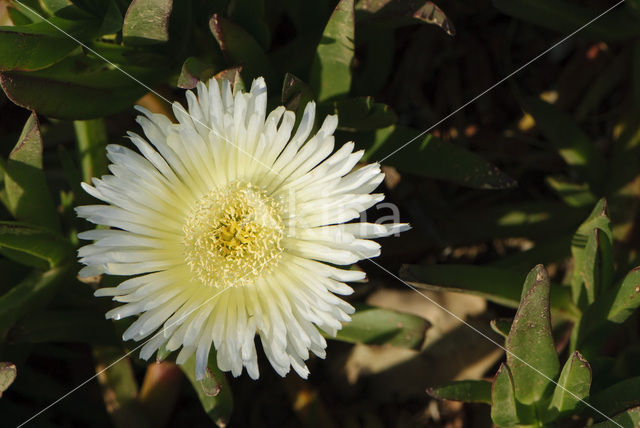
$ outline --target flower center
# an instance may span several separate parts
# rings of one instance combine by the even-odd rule
[[[271,269],[276,264],[282,250],[280,242],[284,234],[280,214],[281,210],[279,204],[258,188],[247,183],[233,182],[223,187],[217,188],[198,200],[188,216],[183,230],[184,236],[185,259],[196,279],[209,286],[219,288],[236,287],[248,285],[260,274]]]

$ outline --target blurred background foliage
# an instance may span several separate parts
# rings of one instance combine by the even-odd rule
[[[553,385],[555,380],[625,427],[640,420],[640,344],[636,307],[640,302],[638,207],[640,188],[640,1],[625,2],[447,120],[442,119],[614,4],[601,0],[441,0],[435,3],[411,0],[132,0],[0,0],[0,284],[0,425],[15,427],[112,363],[119,362],[30,422],[38,426],[186,426],[448,427],[559,423],[563,426],[612,425],[599,413]],[[360,264],[370,279],[349,298],[359,309],[353,320],[329,346],[327,360],[311,360],[309,382],[291,375],[282,380],[263,364],[260,381],[226,377],[212,363],[207,378],[199,383],[171,363],[173,355],[158,355],[164,362],[148,365],[133,355],[120,359],[137,345],[119,339],[128,322],[103,320],[111,302],[92,298],[94,288],[117,282],[113,277],[77,281],[76,233],[91,226],[74,217],[73,207],[91,201],[78,184],[106,173],[105,144],[127,144],[122,135],[135,128],[134,103],[171,116],[169,101],[184,101],[184,90],[213,76],[230,79],[238,89],[260,75],[268,81],[270,108],[282,104],[298,113],[312,99],[322,114],[339,114],[338,142],[353,140],[366,151],[366,161],[381,161],[387,175],[383,190],[414,229],[399,238],[386,238],[380,263],[388,272],[366,261]],[[367,213],[369,221],[390,213],[381,205]],[[529,360],[549,379],[534,373],[513,355]],[[507,357],[496,344],[514,353]]]

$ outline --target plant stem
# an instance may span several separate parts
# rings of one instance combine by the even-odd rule
[[[82,177],[85,182],[90,182],[92,177],[103,175],[107,172],[107,161],[105,149],[108,139],[104,120],[100,118],[91,120],[79,121],[74,121],[74,127],[76,136],[77,146],[82,173]]]

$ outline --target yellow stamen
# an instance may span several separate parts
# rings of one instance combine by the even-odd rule
[[[215,189],[197,201],[187,217],[183,230],[184,236],[185,259],[196,279],[205,284],[217,288],[238,287],[253,283],[257,276],[277,264],[282,249],[280,242],[284,234],[280,212],[282,212],[281,205],[253,185],[241,182],[233,182],[224,187]]]

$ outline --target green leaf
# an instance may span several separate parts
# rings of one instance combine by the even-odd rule
[[[188,57],[183,64],[180,74],[177,81],[177,87],[185,89],[193,89],[199,81],[205,82],[214,75],[215,70],[213,66],[202,61],[195,57]]]
[[[380,103],[375,103],[373,97],[358,97],[332,102],[327,105],[328,109],[327,114],[337,114],[339,119],[339,128],[350,130],[372,130],[387,127],[393,125],[397,122],[397,115],[388,105]]]
[[[438,139],[430,134],[420,136],[419,132],[410,128],[399,126],[390,126],[379,130],[372,134],[372,139],[363,160],[381,160],[383,164],[394,166],[403,171],[417,174],[428,177],[449,181],[472,188],[489,189],[503,189],[515,187],[517,183],[497,168],[480,157],[458,145]],[[366,144],[366,138],[359,141]]]
[[[43,273],[35,271],[20,283],[0,297],[0,340],[4,337],[9,328],[18,320],[46,304],[53,296],[63,277],[64,277],[69,266],[64,266],[52,269]]]
[[[3,392],[5,392],[13,382],[15,380],[17,373],[16,367],[14,364],[7,362],[0,362],[0,397],[2,397]]]
[[[480,380],[463,380],[461,381],[455,381],[442,386],[428,388],[427,392],[431,397],[442,400],[442,399],[467,402],[474,402],[491,404],[491,394],[492,386],[491,382]]]
[[[549,406],[550,420],[552,420],[563,414],[576,411],[582,400],[586,400],[589,394],[592,376],[590,365],[578,351],[575,351],[566,362],[562,370],[556,386]]]
[[[56,63],[72,52],[81,48],[78,41],[86,43],[98,36],[118,32],[122,25],[122,17],[118,8],[111,0],[95,2],[94,13],[88,12],[73,5],[65,5],[61,2],[47,2],[50,7],[55,9],[56,15],[42,20],[24,6],[22,12],[40,22],[10,27],[0,27],[0,71],[12,70],[31,71],[41,69]]]
[[[32,113],[25,125],[16,145],[10,153],[5,172],[5,185],[9,210],[15,218],[35,225],[39,225],[53,231],[59,231],[60,227],[55,206],[48,187],[46,178],[42,169],[42,159],[43,145],[36,114]]]
[[[242,67],[233,67],[221,71],[214,75],[214,78],[219,81],[226,80],[230,82],[231,89],[234,94],[241,90],[246,92],[246,86],[243,80],[241,75]]]
[[[591,425],[591,428],[620,428],[620,426],[625,427],[638,427],[640,424],[640,407],[634,407],[613,417],[613,422],[609,420]]]
[[[514,382],[508,366],[502,363],[495,376],[492,384],[491,395],[492,402],[491,411],[491,418],[494,423],[499,426],[511,426],[515,425],[519,422],[514,386]]]
[[[521,295],[521,290],[518,284],[522,281],[520,273],[506,269],[483,266],[448,264],[427,266],[415,265],[405,265],[401,268],[400,277],[417,287],[429,290],[455,292],[477,295],[493,302],[509,307],[518,307]],[[552,308],[555,314],[568,318],[578,318],[580,313],[572,304],[569,290],[565,287],[557,286],[552,288]]]
[[[566,34],[576,30],[600,14],[603,10],[594,10],[581,6],[577,3],[564,0],[493,0],[494,6],[504,13],[519,19],[551,29]],[[640,31],[633,15],[623,8],[618,7],[583,29],[580,34],[599,41],[608,40],[620,40],[638,35]]]
[[[284,78],[281,99],[282,105],[284,105],[287,109],[295,112],[303,110],[307,103],[313,100],[313,94],[310,87],[307,84],[297,77],[291,74],[287,73]]]
[[[119,32],[123,27],[123,17],[120,10],[114,0],[108,0],[103,3],[99,3],[103,9],[98,11],[96,16],[102,19],[97,35],[113,34]]]
[[[558,196],[569,206],[578,207],[591,206],[597,202],[596,196],[595,196],[586,183],[575,183],[568,180],[567,178],[559,176],[548,176],[546,181],[550,188],[555,191]]]
[[[579,347],[586,355],[590,356],[594,353],[598,353],[604,343],[610,336],[614,324],[621,324],[627,320],[640,305],[640,267],[636,267],[628,273],[619,286],[612,288],[604,293],[591,305],[586,309],[574,334],[574,347]]]
[[[300,79],[292,74],[286,73],[284,78],[281,99],[282,105],[286,107],[287,110],[290,110],[296,113],[296,118],[295,129],[302,119],[304,110],[308,102],[313,101],[314,99],[313,93],[310,87]]]
[[[400,277],[421,288],[434,291],[450,291],[476,295],[505,306],[517,308],[521,291],[518,285],[521,281],[521,275],[510,270],[470,265],[443,264],[426,266],[418,265],[403,265],[400,271]]]
[[[105,319],[103,315],[97,312],[84,309],[65,309],[61,310],[54,310],[38,311],[19,321],[14,325],[9,333],[10,342],[33,343],[62,342],[77,342],[95,345],[119,345],[121,341],[116,332],[112,323]]]
[[[580,103],[575,110],[574,116],[576,120],[581,121],[585,120],[588,114],[593,113],[597,114],[597,109],[605,102],[605,98],[610,96],[612,92],[620,83],[625,77],[625,73],[629,66],[627,52],[618,55],[608,64],[604,70],[599,71],[598,76],[589,86]]]
[[[505,338],[507,338],[513,323],[513,319],[507,318],[502,318],[498,319],[492,320],[490,322],[491,329]]]
[[[108,143],[108,138],[105,124],[103,119],[95,119],[84,121],[75,121],[74,126],[83,179],[85,182],[90,183],[93,177],[100,177],[108,172],[107,168],[108,162],[106,155],[106,146]]]
[[[0,248],[6,248],[31,255],[40,259],[46,261],[46,267],[52,268],[73,256],[73,250],[69,243],[60,236],[42,228],[29,225],[24,223],[0,221]]]
[[[373,24],[377,27],[395,28],[401,26],[421,22],[435,25],[439,27],[451,36],[455,35],[455,29],[453,24],[442,10],[431,1],[417,2],[410,0],[360,0],[356,5],[356,19],[358,24]]]
[[[200,381],[195,380],[195,355],[180,366],[194,388],[199,398],[204,410],[215,424],[216,423],[220,428],[226,426],[232,411],[233,403],[233,397],[224,373],[217,368],[215,351],[210,351],[208,367],[204,379]]]
[[[351,66],[354,55],[354,0],[340,0],[329,20],[324,30],[311,67],[310,76],[311,85],[319,101],[325,101],[345,96],[349,93],[351,85]]]
[[[626,321],[640,304],[640,267],[637,267],[629,272],[617,289],[612,290],[615,296],[608,308],[606,319],[610,321],[618,324]],[[602,301],[605,302],[610,299],[603,298]]]
[[[591,403],[595,408],[608,415],[618,413],[630,408],[640,406],[640,377],[632,377],[617,383],[607,388],[592,396]]]
[[[30,24],[35,21],[31,19],[26,14],[19,10],[18,11],[19,7],[16,7],[15,3],[8,6],[6,10],[14,26],[22,26]],[[37,18],[32,14],[28,14],[35,18]]]
[[[247,82],[251,82],[255,77],[264,76],[268,86],[274,85],[277,80],[277,75],[270,61],[265,52],[252,36],[243,29],[215,13],[209,21],[209,26],[212,33],[216,39],[220,48],[225,55],[229,66],[241,66],[243,78]]]
[[[98,370],[109,368],[103,372],[100,384],[103,397],[109,397],[109,404],[113,406],[109,413],[115,426],[132,426],[144,428],[149,426],[146,416],[138,400],[138,385],[130,359],[125,357],[122,362],[122,348],[118,346],[94,346],[92,350],[94,359]],[[112,364],[117,360],[118,364]]]
[[[58,61],[73,51],[79,48],[79,44],[46,22],[41,22],[22,26],[10,27],[0,26],[0,71],[17,69],[22,70],[37,70],[48,66]],[[68,33],[78,33],[79,24],[53,17],[52,22]]]
[[[100,60],[79,55],[67,58],[55,65],[43,70],[27,73],[15,71],[1,73],[0,84],[9,98],[18,105],[55,118],[79,120],[96,118],[115,113],[129,107],[148,90],[118,70],[114,69]],[[139,67],[127,67],[127,71],[150,85],[167,71],[161,69],[143,69]]]
[[[559,363],[551,332],[550,307],[549,303],[550,285],[547,271],[541,264],[531,270],[524,283],[520,305],[515,316],[506,344],[507,356],[507,363],[513,376],[516,396],[519,402],[526,404],[532,404],[544,397],[552,385],[551,379],[555,379],[559,369]]]
[[[147,45],[167,42],[169,39],[169,20],[173,5],[173,0],[133,0],[127,10],[125,17],[122,31],[124,42],[130,45]]]
[[[74,4],[69,0],[40,0],[40,4],[45,11],[51,15],[55,14],[58,11]]]
[[[598,185],[602,183],[604,176],[604,159],[588,136],[573,120],[569,115],[554,105],[548,103],[536,97],[522,99],[523,107],[535,120],[537,127],[568,165],[573,167],[580,177],[594,184]]]
[[[547,247],[544,253],[538,252],[541,257],[550,257],[546,254],[556,254],[558,258],[549,259],[553,261],[569,256],[571,237],[566,235],[567,230],[575,230],[584,219],[588,212],[583,209],[571,208],[560,202],[552,201],[547,198],[518,202],[497,203],[488,201],[478,205],[472,210],[463,204],[453,206],[441,223],[439,231],[450,242],[458,244],[472,244],[498,238],[524,237],[536,242],[535,250],[539,247]],[[533,263],[528,263],[520,267],[521,272],[526,273],[532,265],[538,264],[542,259],[533,259]],[[551,240],[558,239],[557,245],[553,246],[545,245]],[[494,264],[501,264],[500,259]]]
[[[382,92],[392,73],[395,66],[396,40],[393,32],[381,31],[374,31],[362,48],[362,54],[358,56],[357,76],[353,82],[353,91],[358,94],[377,94]],[[359,34],[358,40],[362,40]]]
[[[569,258],[570,254],[570,246],[572,235],[564,234],[560,232],[550,237],[543,234],[540,236],[547,236],[546,239],[536,239],[535,245],[527,250],[505,255],[489,264],[493,267],[508,269],[524,273],[528,271],[532,265],[539,264],[555,263],[558,260]],[[554,294],[556,291],[552,286],[551,297],[552,311],[554,308]],[[567,294],[568,299],[572,301],[570,293]],[[510,235],[514,237],[520,235]],[[555,219],[551,216],[550,220]]]
[[[603,198],[598,202],[589,216],[579,227],[573,237],[571,247],[574,263],[574,267],[571,278],[571,284],[574,301],[585,307],[587,303],[592,303],[600,292],[609,288],[613,280],[614,271],[613,256],[613,235],[609,219],[607,215],[606,200]]]
[[[428,321],[415,315],[395,311],[362,304],[355,304],[356,312],[351,316],[352,320],[348,323],[344,323],[342,328],[333,339],[351,343],[362,343],[372,345],[390,345],[413,349],[420,349],[423,343],[426,332],[431,325]]]
[[[228,15],[230,20],[236,23],[249,32],[265,51],[269,49],[271,41],[271,33],[269,27],[265,21],[265,0],[234,0],[230,2],[228,9]]]

